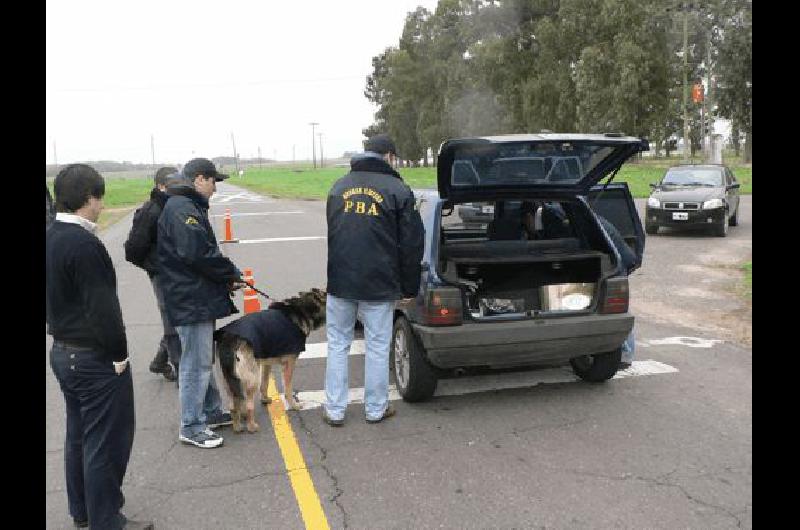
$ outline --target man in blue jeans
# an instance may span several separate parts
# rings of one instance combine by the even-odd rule
[[[121,488],[132,448],[135,426],[133,385],[128,360],[127,340],[117,293],[115,270],[106,248],[95,234],[97,220],[103,207],[104,181],[98,172],[88,165],[72,164],[62,169],[55,178],[54,187],[57,215],[46,232],[46,320],[54,339],[50,357],[51,367],[59,383],[66,404],[66,437],[64,447],[66,489],[69,511],[75,526],[107,529],[134,528],[153,528],[152,523],[140,523],[128,520],[119,512],[124,502]]]
[[[328,346],[323,413],[323,420],[331,426],[343,426],[348,399],[348,357],[357,317],[363,324],[366,343],[365,370],[365,414],[367,423],[376,423],[396,413],[388,400],[389,356],[395,301],[414,297],[418,294],[424,245],[424,230],[413,193],[391,166],[396,156],[395,146],[387,135],[381,134],[370,138],[365,144],[366,152],[351,158],[351,171],[332,186],[327,198],[328,250],[328,272],[326,322]]]
[[[208,216],[209,200],[216,190],[216,182],[228,177],[218,173],[213,163],[206,159],[198,158],[190,161],[185,165],[180,176],[167,182],[167,192],[170,196],[159,218],[157,238],[158,281],[163,292],[168,319],[174,326],[180,339],[182,353],[178,371],[181,412],[180,442],[202,448],[220,447],[224,439],[210,429],[232,424],[231,413],[222,410],[222,402],[212,370],[213,354],[213,335],[215,320],[238,312],[230,297],[230,291],[243,285],[240,271],[229,259],[221,254]]]

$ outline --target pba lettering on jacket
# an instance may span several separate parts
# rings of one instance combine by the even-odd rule
[[[346,190],[342,195],[344,202],[344,213],[353,213],[361,215],[365,215],[380,216],[377,204],[384,202],[384,197],[374,189],[366,187],[357,187]]]

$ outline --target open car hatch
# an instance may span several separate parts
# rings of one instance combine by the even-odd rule
[[[519,134],[449,140],[442,144],[438,157],[437,179],[440,197],[455,202],[484,201],[499,198],[530,197],[541,194],[550,196],[567,195],[585,195],[591,187],[619,167],[633,155],[649,149],[648,142],[643,139],[612,134]]]

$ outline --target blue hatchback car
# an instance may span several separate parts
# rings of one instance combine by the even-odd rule
[[[621,265],[620,256],[597,216],[601,215],[614,225],[637,256],[637,268],[641,263],[645,241],[644,232],[627,184],[610,182],[617,170],[633,155],[649,148],[646,140],[614,134],[529,134],[457,139],[443,143],[438,154],[438,190],[415,191],[426,234],[419,295],[409,302],[397,302],[390,362],[397,389],[406,401],[421,401],[433,396],[439,378],[451,371],[469,368],[502,368],[570,363],[575,373],[584,380],[600,383],[614,376],[620,363],[621,345],[633,327],[634,318],[628,311],[629,292],[627,272]],[[491,220],[482,224],[466,223],[456,212],[463,205],[477,202],[494,204]],[[610,175],[607,183],[597,184]]]

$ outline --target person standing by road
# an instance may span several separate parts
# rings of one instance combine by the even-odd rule
[[[127,520],[120,510],[124,502],[121,487],[132,448],[135,426],[133,385],[128,361],[127,340],[118,298],[115,271],[107,250],[95,233],[100,212],[103,208],[104,182],[99,173],[87,164],[72,164],[63,168],[56,177],[54,187],[57,214],[53,223],[46,232],[46,320],[54,340],[50,355],[51,367],[58,381],[66,403],[66,436],[64,452],[68,507],[76,527],[111,529],[128,528],[153,528],[152,524]]]
[[[153,287],[162,321],[163,333],[156,354],[149,366],[150,372],[163,375],[166,380],[174,382],[177,378],[177,368],[180,357],[180,340],[174,328],[167,318],[163,294],[156,277],[158,272],[157,263],[157,239],[158,219],[167,201],[166,186],[167,177],[177,172],[174,167],[160,167],[154,177],[154,187],[151,191],[150,198],[135,212],[129,236],[124,245],[126,260],[146,271]]]
[[[366,342],[365,371],[365,413],[367,422],[376,423],[395,414],[395,410],[388,401],[389,357],[395,303],[399,298],[408,299],[416,296],[419,288],[424,241],[424,230],[413,192],[391,166],[396,156],[396,149],[388,135],[380,134],[369,139],[365,144],[366,152],[351,159],[351,171],[333,185],[328,195],[326,208],[328,229],[327,302],[326,310],[328,350],[325,381],[325,401],[322,412],[324,421],[333,427],[343,425],[348,398],[348,357],[357,317],[363,324]]]
[[[571,232],[566,221],[566,215],[559,203],[546,202],[537,207],[528,202],[523,202],[521,207],[522,215],[522,222],[527,240],[542,237],[553,239],[563,237],[571,237]],[[637,260],[636,255],[626,242],[616,226],[601,215],[596,213],[597,218],[608,235],[620,256],[622,269],[629,275],[637,268]],[[622,354],[619,369],[629,369],[635,356],[635,341],[633,329],[632,329],[621,346]],[[541,216],[540,221],[542,225],[541,229],[537,229],[536,214],[538,208]]]
[[[212,370],[213,352],[213,335],[215,320],[238,312],[230,297],[230,291],[243,285],[240,270],[226,257],[221,254],[208,216],[209,200],[216,190],[216,182],[224,180],[228,176],[218,173],[213,163],[205,158],[196,158],[185,164],[180,177],[168,183],[167,192],[170,196],[158,221],[157,243],[158,281],[163,292],[168,319],[175,328],[180,339],[182,353],[178,372],[181,415],[179,441],[202,448],[214,448],[223,444],[223,438],[210,429],[233,423],[230,413],[222,410],[222,402]]]
[[[601,224],[608,234],[620,256],[622,268],[625,270],[628,276],[637,268],[636,263],[636,255],[628,245],[619,231],[614,225],[603,216],[596,214]],[[635,356],[635,341],[633,327],[621,347],[622,353],[619,368],[621,370],[630,368]]]

